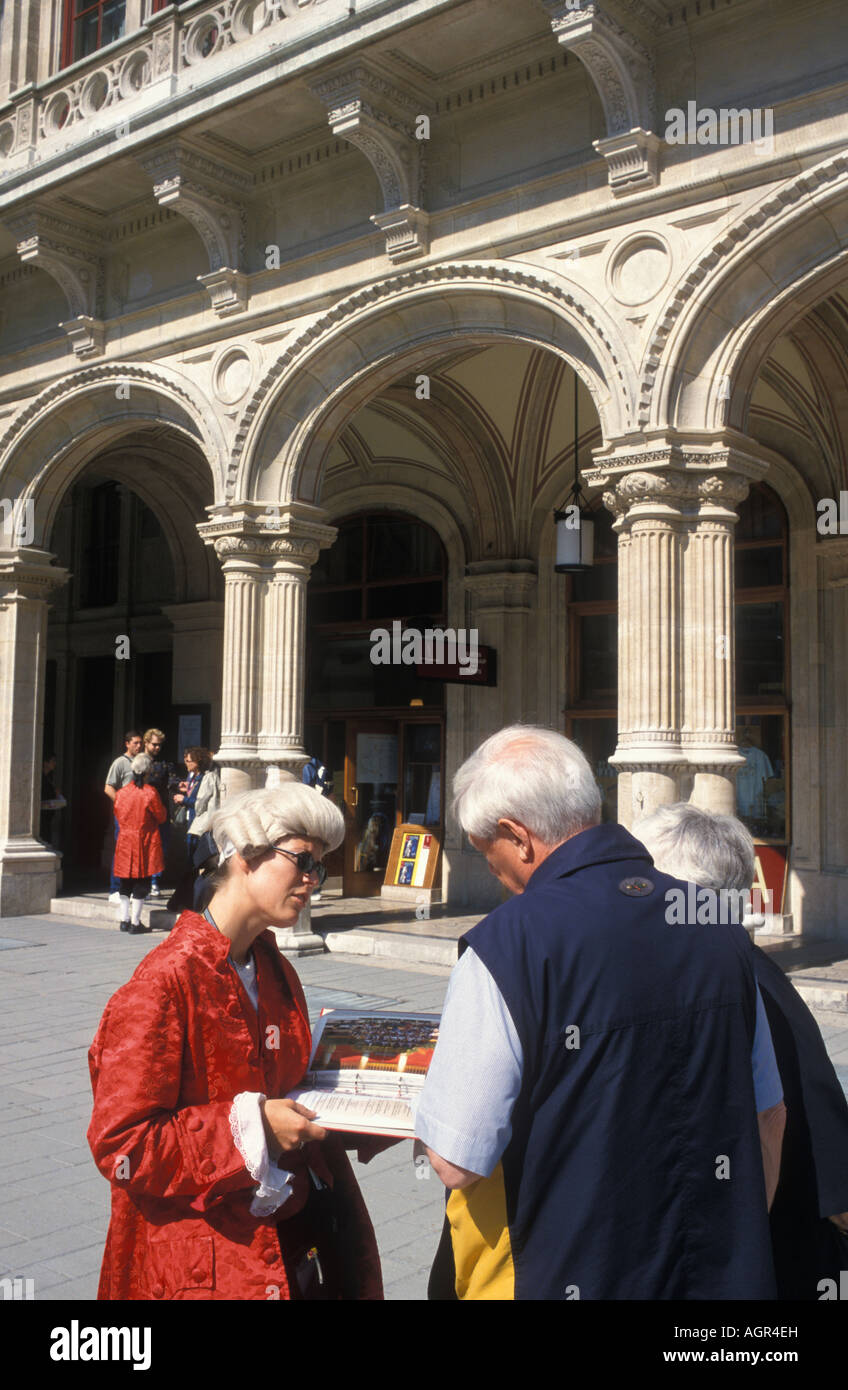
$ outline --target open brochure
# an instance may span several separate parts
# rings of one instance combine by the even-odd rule
[[[339,1009],[323,1012],[315,1027],[309,1067],[301,1085],[287,1095],[317,1113],[315,1123],[332,1130],[352,1131],[394,1137],[413,1137],[416,1107],[438,1036],[440,1015]]]

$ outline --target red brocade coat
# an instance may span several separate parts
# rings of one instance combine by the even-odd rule
[[[167,813],[155,788],[149,785],[137,787],[131,782],[117,793],[114,808],[119,830],[114,859],[114,873],[117,878],[145,878],[164,871],[164,863],[158,826],[167,819]]]
[[[259,997],[258,1015],[228,959],[231,942],[203,917],[185,911],[167,939],[141,962],[130,980],[110,999],[88,1056],[95,1102],[88,1138],[97,1165],[112,1185],[112,1211],[98,1293],[99,1299],[262,1300],[299,1296],[292,1270],[304,1247],[287,1248],[286,1211],[308,1187],[307,1166],[332,1187],[342,1229],[341,1252],[345,1298],[382,1299],[379,1258],[372,1226],[339,1134],[283,1157],[283,1166],[297,1173],[292,1197],[271,1216],[255,1217],[248,1210],[257,1187],[234,1142],[229,1120],[233,1100],[240,1092],[260,1092],[273,1099],[283,1096],[303,1079],[311,1044],[306,1004],[296,972],[280,954],[270,930],[253,942]]]

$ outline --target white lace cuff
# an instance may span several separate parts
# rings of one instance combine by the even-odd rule
[[[240,1093],[233,1101],[229,1118],[235,1144],[250,1174],[258,1185],[250,1207],[251,1214],[258,1217],[271,1216],[291,1195],[292,1173],[272,1162],[268,1151],[260,1104],[266,1097],[260,1093]]]

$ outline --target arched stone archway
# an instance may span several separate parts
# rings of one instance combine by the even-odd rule
[[[578,287],[554,284],[529,269],[477,263],[426,268],[394,277],[344,300],[306,329],[269,370],[242,416],[233,450],[228,485],[229,498],[276,503],[317,500],[325,454],[344,425],[367,400],[405,372],[426,373],[428,366],[444,355],[449,344],[484,345],[500,339],[544,346],[569,362],[590,391],[606,439],[627,433],[631,426],[634,382],[619,332],[603,308]]]
[[[57,859],[37,837],[49,598],[78,565],[67,560],[61,568],[50,551],[58,513],[73,484],[92,467],[137,495],[158,518],[172,557],[177,580],[167,615],[157,618],[163,633],[186,633],[187,646],[196,641],[202,617],[210,633],[221,621],[216,619],[218,574],[195,529],[220,488],[223,445],[212,414],[194,388],[173,371],[133,364],[86,368],[57,382],[30,402],[14,419],[0,441],[0,490],[12,503],[18,522],[0,541],[0,644],[3,650],[3,726],[0,732],[0,913],[45,910],[56,889]],[[100,633],[96,640],[110,648],[110,670],[116,654],[115,635]],[[148,633],[146,651],[159,651],[155,635]],[[110,748],[114,731],[106,730]]]
[[[774,339],[844,277],[848,258],[848,156],[840,153],[770,192],[729,227],[678,283],[658,320],[642,362],[638,423],[647,430],[712,431],[727,426],[743,429],[751,387]]]
[[[0,439],[0,492],[12,499],[33,499],[35,522],[34,544],[42,544],[49,535],[56,509],[67,485],[92,457],[126,434],[145,428],[169,428],[196,447],[208,465],[215,501],[222,495],[225,444],[213,410],[192,384],[167,368],[128,363],[86,368],[63,378],[39,394],[16,416]]]

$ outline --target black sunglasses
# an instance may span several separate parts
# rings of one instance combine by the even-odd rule
[[[319,887],[325,882],[327,875],[327,866],[319,860],[314,859],[311,853],[306,851],[297,853],[282,848],[272,847],[276,853],[285,855],[293,859],[299,872],[306,875],[317,877]]]

